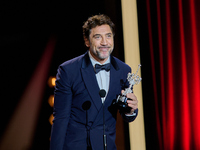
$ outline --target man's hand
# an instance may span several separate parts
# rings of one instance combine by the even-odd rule
[[[129,113],[126,113],[126,115],[132,115],[134,112],[138,107],[138,102],[137,97],[133,94],[135,93],[129,93],[125,96],[129,99],[127,101],[128,105],[131,109]],[[124,91],[125,90],[120,91],[123,93]]]

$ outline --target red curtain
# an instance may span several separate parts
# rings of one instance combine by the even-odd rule
[[[150,57],[151,63],[152,76],[155,107],[157,136],[159,140],[159,148],[162,150],[175,150],[179,149],[184,150],[200,150],[200,59],[200,0],[183,0],[146,0],[147,23],[148,29]]]

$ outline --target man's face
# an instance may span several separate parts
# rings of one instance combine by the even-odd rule
[[[114,47],[114,43],[113,34],[111,29],[109,25],[102,25],[91,29],[90,35],[89,36],[89,40],[87,39],[85,39],[85,43],[88,48],[89,46],[89,50],[91,54],[98,62],[103,63],[106,61],[112,52]]]

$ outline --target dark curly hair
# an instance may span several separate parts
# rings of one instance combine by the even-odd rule
[[[89,39],[89,37],[91,29],[97,27],[95,26],[100,26],[105,24],[109,25],[112,31],[113,35],[115,34],[114,31],[115,25],[107,15],[101,14],[100,15],[96,15],[88,18],[88,20],[86,21],[82,27],[83,29],[83,37]]]

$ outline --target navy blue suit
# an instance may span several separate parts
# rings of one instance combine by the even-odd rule
[[[59,66],[56,83],[55,91],[54,114],[54,119],[52,127],[51,135],[51,139],[50,150],[86,150],[88,141],[89,140],[93,150],[103,150],[103,112],[104,110],[105,116],[105,132],[107,136],[107,150],[115,150],[116,148],[115,142],[116,130],[116,125],[117,107],[114,105],[112,105],[113,102],[121,92],[121,90],[128,86],[126,80],[128,72],[131,72],[131,68],[123,62],[112,56],[111,55],[110,84],[108,94],[105,101],[103,110],[101,96],[100,98],[99,93],[100,90],[97,82],[94,70],[87,51],[85,54],[65,62]],[[122,116],[127,122],[133,121],[137,116],[125,116],[123,113]],[[91,105],[88,110],[84,110],[83,105],[85,101],[89,101]]]

